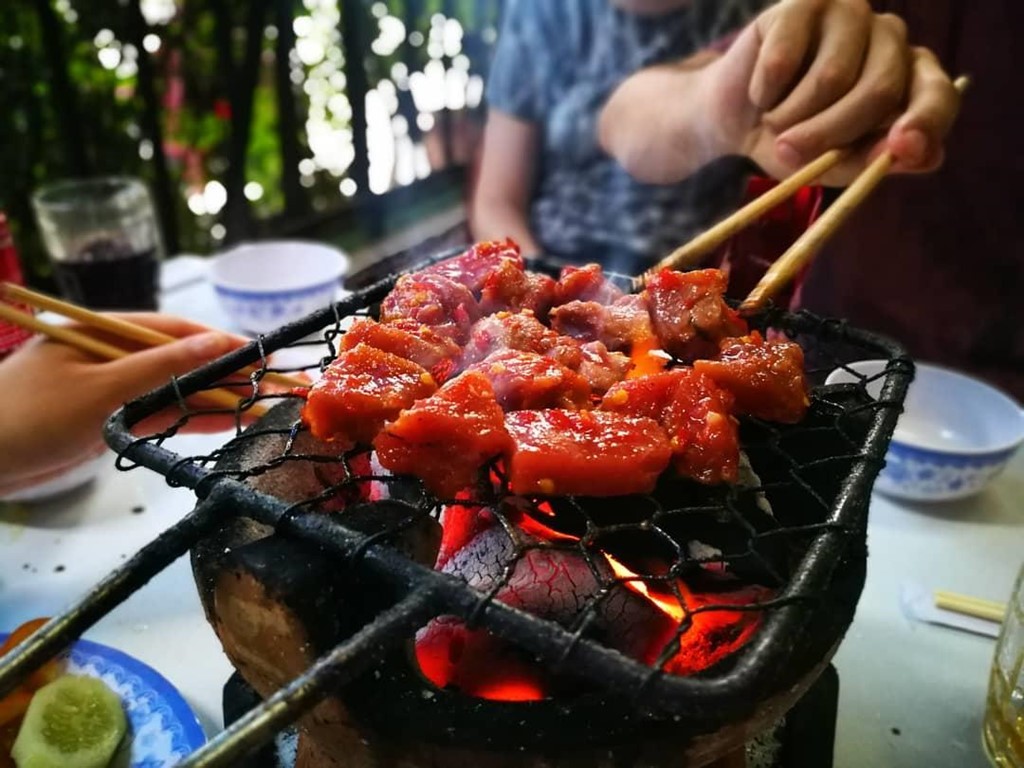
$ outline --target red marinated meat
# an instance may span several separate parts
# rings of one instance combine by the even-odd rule
[[[588,404],[591,390],[585,378],[549,357],[530,352],[504,350],[497,352],[468,369],[483,375],[490,381],[499,404],[507,411],[552,408],[579,408]]]
[[[440,275],[423,273],[402,276],[394,288],[382,302],[380,314],[381,322],[388,323],[401,320],[410,320],[430,327],[461,345],[468,337],[470,327],[479,316],[479,309],[476,299],[467,287]]]
[[[512,314],[503,312],[482,319],[473,326],[468,343],[464,347],[461,365],[466,367],[482,360],[497,351],[508,349],[547,355],[574,370],[583,362],[577,341],[561,336],[544,325],[529,311]]]
[[[670,460],[672,451],[664,430],[653,420],[600,411],[541,410],[512,412],[506,415],[505,424],[516,445],[507,466],[510,489],[516,494],[611,496],[650,492]]]
[[[722,340],[717,360],[698,360],[693,366],[735,396],[737,413],[780,423],[796,423],[803,419],[809,406],[809,387],[804,368],[803,350],[798,344],[790,342],[767,341],[756,331],[745,337]]]
[[[398,356],[416,363],[426,369],[440,382],[447,379],[453,367],[453,362],[461,353],[460,347],[452,340],[429,327],[408,319],[400,319],[384,324],[368,319],[358,319],[342,338],[341,345],[344,350],[350,349],[361,343]]]
[[[632,363],[626,355],[618,352],[610,352],[602,342],[590,342],[580,346],[583,358],[577,370],[587,381],[592,391],[596,394],[603,394],[616,383],[625,378],[631,367]]]
[[[583,341],[600,341],[613,351],[628,349],[633,344],[644,343],[654,339],[654,332],[646,304],[646,299],[641,295],[627,295],[607,306],[593,301],[574,301],[555,308],[550,314],[552,330]]]
[[[567,266],[562,271],[556,289],[556,306],[575,301],[594,301],[601,304],[610,304],[619,299],[624,295],[623,291],[612,282],[606,279],[601,267],[596,264],[589,264],[581,267]]]
[[[311,387],[301,416],[315,437],[329,441],[371,443],[386,421],[396,418],[401,410],[434,393],[438,388],[431,374],[418,364],[364,344],[360,344],[343,352],[328,366],[320,380]]]
[[[509,238],[504,241],[487,241],[476,244],[461,255],[448,259],[421,271],[421,275],[427,274],[438,275],[463,285],[478,296],[483,288],[487,276],[494,270],[503,265],[510,265],[522,272],[524,267],[518,245]]]
[[[601,410],[653,419],[663,426],[669,436],[673,453],[673,464],[680,474],[708,484],[736,481],[738,475],[739,449],[738,423],[731,414],[732,396],[707,377],[689,368],[678,368],[619,383],[609,390],[602,401]]]
[[[673,464],[678,473],[706,484],[733,483],[738,480],[739,452],[738,423],[731,412],[733,403],[731,395],[700,373],[694,373],[683,379],[666,411],[662,422],[670,437],[673,453]]]
[[[488,274],[484,281],[480,298],[481,314],[486,316],[500,311],[518,312],[524,310],[530,310],[537,318],[545,318],[555,299],[555,281],[546,275],[524,271],[521,266],[509,260],[505,260]]]
[[[381,465],[397,473],[413,475],[421,479],[429,491],[441,498],[454,498],[458,491],[475,483],[481,469],[489,460],[509,452],[512,444],[504,425],[504,413],[495,400],[494,392],[486,377],[469,371],[447,383],[431,397],[418,401],[382,430],[374,443]]]
[[[698,358],[715,356],[718,351],[718,343],[721,339],[746,333],[746,325],[736,312],[725,303],[724,296],[727,286],[726,276],[720,270],[706,269],[686,273],[666,270],[657,273],[649,282],[646,291],[649,312],[654,330],[664,349],[683,361],[690,362]]]

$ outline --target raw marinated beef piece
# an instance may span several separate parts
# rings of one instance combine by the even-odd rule
[[[490,241],[478,243],[459,256],[451,258],[423,270],[417,274],[424,275],[439,275],[467,287],[474,295],[479,296],[488,275],[496,269],[504,265],[510,265],[522,273],[524,266],[518,245],[509,238],[504,241]]]
[[[559,306],[573,301],[592,301],[602,304],[610,304],[624,296],[623,291],[605,277],[601,267],[596,264],[589,264],[581,267],[568,266],[563,269],[556,287],[555,306]]]
[[[607,306],[593,301],[574,301],[555,308],[551,313],[551,326],[556,331],[582,341],[600,341],[613,351],[628,349],[635,343],[646,343],[655,338],[645,299],[642,295],[627,295]]]
[[[368,319],[360,319],[342,336],[341,345],[344,350],[351,349],[361,343],[414,362],[427,369],[439,383],[448,378],[454,366],[453,362],[461,353],[460,347],[448,337],[437,332],[430,327],[411,320],[401,319],[384,324]]]
[[[533,314],[527,311],[514,314],[502,312],[482,319],[473,326],[468,343],[464,347],[461,365],[467,367],[480,361],[497,351],[508,349],[547,355],[574,371],[582,361],[582,354],[579,349],[579,344],[572,339],[562,337],[539,322]]]
[[[683,361],[690,362],[698,358],[716,356],[720,339],[747,333],[746,323],[723,301],[727,285],[726,276],[720,270],[706,269],[686,273],[666,270],[657,273],[649,282],[646,291],[648,308],[654,330],[664,349]]]
[[[477,373],[467,372],[449,382],[429,398],[418,401],[382,430],[374,443],[381,465],[396,473],[413,475],[421,479],[429,491],[441,498],[454,498],[457,492],[475,482],[482,467],[491,459],[509,452],[513,444],[504,425],[504,413],[495,400],[494,392],[487,378]]]
[[[530,352],[503,349],[471,367],[467,371],[480,373],[489,380],[494,390],[497,401],[505,411],[553,408],[581,408],[589,403],[591,390],[585,378],[549,357]]]
[[[583,378],[587,380],[592,391],[598,395],[602,395],[616,383],[624,379],[629,371],[632,364],[627,356],[618,352],[610,352],[602,342],[591,342],[582,345],[580,349],[584,357],[577,370]]]
[[[510,490],[517,494],[611,496],[650,492],[670,460],[672,451],[664,430],[652,419],[627,417],[620,414],[597,411],[542,410],[538,411],[517,411],[506,415],[505,424],[516,444],[507,465]]]
[[[438,388],[431,374],[418,364],[364,344],[360,344],[343,352],[328,366],[320,380],[311,387],[301,416],[313,435],[321,440],[370,444],[386,421],[396,418],[401,410],[434,393]]]
[[[672,370],[622,382],[612,387],[605,396],[601,405],[602,410],[653,419],[663,426],[669,437],[673,453],[673,464],[680,474],[707,484],[736,481],[738,476],[739,450],[738,424],[731,414],[732,396],[707,377],[688,368],[678,368]]]
[[[780,423],[796,423],[803,419],[809,406],[809,387],[804,368],[804,358],[802,348],[794,342],[767,341],[756,331],[749,336],[725,339],[721,343],[717,359],[695,361],[694,368],[705,374],[735,397],[737,413]]]
[[[488,274],[484,282],[480,298],[481,314],[485,316],[501,311],[517,312],[528,309],[538,318],[545,318],[555,299],[555,280],[545,275],[524,271],[521,267],[510,260],[506,260]]]
[[[428,326],[459,344],[465,343],[472,325],[479,316],[479,308],[475,298],[466,286],[435,274],[414,274],[401,277],[395,287],[381,304],[380,319],[383,324],[401,320],[409,320]]]

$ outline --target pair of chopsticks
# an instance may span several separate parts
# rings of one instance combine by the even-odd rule
[[[999,623],[1004,620],[1007,610],[1006,604],[990,600],[968,596],[937,589],[934,593],[934,604],[938,608],[973,617]]]
[[[894,162],[892,154],[886,151],[873,161],[833,203],[825,212],[770,268],[740,306],[741,312],[750,313],[758,310],[801,272],[828,239],[849,217],[890,171]],[[835,167],[852,153],[853,149],[834,149],[826,152],[761,196],[670,254],[651,269],[634,279],[634,289],[643,288],[652,276],[663,269],[681,269],[697,266],[701,258],[804,187]],[[955,80],[954,87],[962,95],[970,84],[969,77],[961,76]]]
[[[52,312],[121,338],[141,343],[148,347],[162,346],[180,339],[111,315],[97,313],[68,302],[10,283],[1,283],[0,288],[0,299]],[[31,313],[22,311],[0,300],[0,319],[30,331],[39,333],[105,360],[116,360],[129,356],[131,352],[65,326],[55,325],[40,320]],[[226,388],[198,392],[195,397],[213,406],[234,409],[248,400],[248,395],[243,396]],[[309,386],[309,382],[301,378],[274,372],[265,372],[260,380],[289,388]],[[267,409],[259,403],[253,403],[245,410],[254,415],[262,415]],[[250,367],[239,373],[252,374],[255,369]]]

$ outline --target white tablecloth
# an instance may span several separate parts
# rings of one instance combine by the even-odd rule
[[[837,657],[841,689],[836,751],[836,768],[892,767],[897,768],[981,768],[988,765],[980,745],[980,722],[994,640],[910,620],[900,611],[900,589],[907,583],[1005,600],[1024,554],[1024,458],[1022,454],[988,492],[967,502],[913,507],[875,496],[870,513],[868,581],[852,628]],[[193,508],[191,492],[168,488],[161,477],[146,470],[117,473],[111,460],[97,482],[62,498],[31,506],[0,507],[0,630],[8,629],[26,619],[58,612],[110,569]],[[209,734],[221,728],[221,687],[232,670],[203,616],[186,558],[181,559],[86,634],[90,639],[119,648],[150,664],[169,678],[192,704]],[[202,263],[172,261],[170,285],[162,300],[163,309],[219,327],[230,327],[202,276]],[[178,438],[170,447],[184,454],[202,454],[223,443],[225,435]]]

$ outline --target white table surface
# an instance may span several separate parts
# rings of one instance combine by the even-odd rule
[[[909,506],[875,495],[870,512],[868,579],[854,623],[836,658],[841,688],[836,745],[836,768],[890,767],[895,768],[982,768],[988,764],[980,745],[980,724],[994,639],[913,621],[901,612],[899,596],[903,584],[945,589],[1004,601],[1024,555],[1024,453],[988,491],[973,500],[942,505]],[[56,613],[144,543],[187,513],[194,506],[191,492],[168,488],[161,477],[147,470],[118,473],[111,460],[95,483],[44,504],[0,506],[0,630],[8,630],[26,619]],[[116,647],[152,665],[174,683],[192,705],[209,734],[221,728],[221,691],[231,669],[203,616],[186,557],[181,559],[87,633],[87,638]],[[208,284],[201,280],[179,286],[164,295],[161,308],[219,327],[230,328]],[[224,434],[179,438],[170,446],[182,453],[203,454],[224,442]],[[179,264],[181,271],[201,277],[201,265]]]

